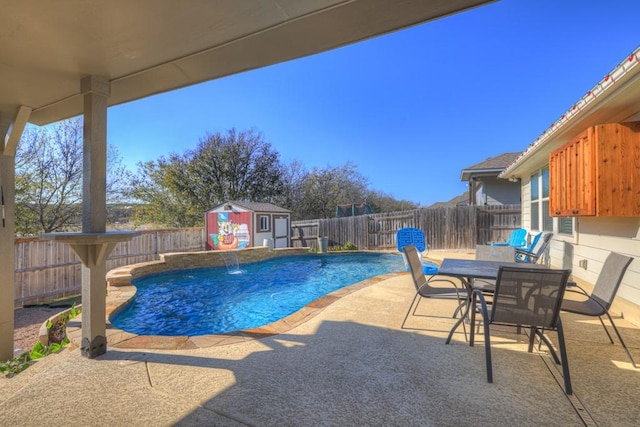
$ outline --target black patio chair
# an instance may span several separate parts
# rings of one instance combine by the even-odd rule
[[[566,270],[555,270],[543,268],[528,268],[500,267],[494,291],[491,305],[487,304],[482,290],[473,290],[473,304],[475,308],[480,301],[479,310],[483,318],[487,380],[489,384],[493,382],[490,334],[490,324],[497,324],[517,327],[529,327],[530,331],[528,352],[532,352],[536,335],[547,345],[555,362],[562,365],[566,394],[572,394],[572,389],[562,323],[559,314],[570,271]],[[544,330],[557,330],[560,354],[560,360],[551,343],[544,335]],[[471,309],[471,325],[475,324],[476,309]],[[474,329],[472,326],[470,334],[470,345],[474,345]]]
[[[516,248],[509,246],[498,246],[476,245],[476,254],[475,259],[480,260],[495,261],[499,261],[511,263],[514,262]],[[495,280],[487,279],[476,279],[474,282],[474,288],[479,289],[486,293],[493,293],[495,286]]]
[[[457,314],[461,312],[461,302],[469,300],[469,295],[465,289],[458,287],[454,281],[433,275],[428,279],[424,274],[422,265],[416,248],[413,244],[404,246],[403,250],[409,266],[410,272],[416,291],[415,295],[404,319],[402,325],[403,328],[410,314],[415,316],[420,302],[422,298],[454,299],[458,301],[458,306],[454,312],[453,317],[455,318]],[[443,287],[435,287],[431,285],[437,282],[445,282],[450,285]]]
[[[612,345],[614,342],[606,326],[603,321],[602,316],[606,315],[624,350],[635,368],[638,368],[630,352],[616,326],[609,312],[609,310],[627,269],[634,258],[611,252],[606,259],[600,272],[592,292],[590,296],[581,286],[575,285],[580,291],[577,291],[570,288],[568,291],[585,295],[587,299],[582,301],[578,301],[566,299],[563,301],[561,309],[564,311],[589,316],[598,317]]]

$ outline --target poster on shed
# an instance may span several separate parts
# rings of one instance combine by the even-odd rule
[[[250,231],[251,212],[217,212],[217,229],[214,234],[210,235],[215,249],[224,250],[240,249],[250,246]]]

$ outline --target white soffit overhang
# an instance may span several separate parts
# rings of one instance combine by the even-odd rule
[[[549,154],[556,149],[587,128],[598,124],[640,120],[637,114],[640,110],[640,47],[638,47],[601,80],[595,87],[590,90],[564,114],[537,138],[499,177],[504,178],[522,178],[528,175],[531,171],[547,164]]]
[[[466,169],[462,170],[461,175],[461,181],[467,181],[473,176],[498,176],[505,168],[486,168],[484,169]]]
[[[232,0],[94,0],[18,1],[0,0],[0,130],[9,126],[20,106],[32,108],[29,121],[41,126],[82,113],[81,78],[90,75],[107,77],[111,87],[109,105],[114,105],[217,78],[317,53],[442,17],[490,2],[490,0]]]

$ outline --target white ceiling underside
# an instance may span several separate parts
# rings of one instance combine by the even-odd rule
[[[110,82],[109,106],[194,84],[324,51],[445,16],[489,2],[485,0],[176,0],[20,0],[0,0],[0,131],[5,130],[14,119],[19,105],[33,109],[29,121],[40,126],[83,113],[80,79],[89,75],[105,76]]]

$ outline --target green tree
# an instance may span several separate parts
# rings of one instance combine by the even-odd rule
[[[387,194],[376,190],[371,190],[366,197],[367,204],[369,204],[374,212],[392,212],[416,209],[420,206],[413,202],[406,200],[398,200]]]
[[[33,235],[37,233],[69,230],[77,228],[81,222],[82,208],[82,192],[83,128],[81,119],[71,119],[43,128],[29,127],[24,134],[16,152],[16,232],[21,235]],[[107,191],[108,199],[116,199],[120,197],[130,174],[122,165],[120,157],[116,149],[110,146],[108,150],[108,164]]]
[[[239,132],[232,128],[226,133],[209,134],[199,141],[197,147],[182,154],[172,154],[154,161],[138,164],[138,170],[131,187],[130,197],[140,202],[135,215],[135,224],[152,222],[159,225],[179,227],[202,225],[205,211],[228,200],[269,202],[291,210],[293,220],[334,217],[337,204],[372,203],[376,212],[398,209],[413,209],[415,204],[405,201],[397,201],[390,196],[368,189],[368,179],[357,171],[356,165],[350,162],[340,166],[329,166],[308,171],[300,161],[281,162],[278,153],[266,142],[261,134],[254,130]]]
[[[328,166],[322,169],[314,168],[305,179],[303,186],[303,198],[296,210],[302,219],[329,218],[335,216],[335,209],[337,205],[343,204],[360,203],[366,200],[368,182],[366,178],[357,171],[357,167],[353,163],[349,162],[341,166],[334,167]]]
[[[234,128],[225,134],[217,133],[208,135],[199,141],[197,147],[182,154],[173,154],[156,162],[139,165],[131,195],[143,203],[145,207],[137,212],[137,220],[148,220],[168,225],[179,223],[183,226],[202,225],[205,211],[216,205],[228,200],[272,201],[283,192],[283,182],[281,178],[282,166],[279,159],[279,155],[263,137],[260,133],[254,130],[237,132]]]
[[[129,198],[138,201],[133,218],[133,222],[136,227],[146,223],[160,224],[164,226],[179,228],[193,226],[203,214],[201,211],[198,215],[190,210],[190,206],[182,201],[175,191],[172,191],[167,171],[170,165],[166,159],[161,158],[157,161],[151,161],[143,163],[138,163],[138,169],[132,181],[128,194]]]

